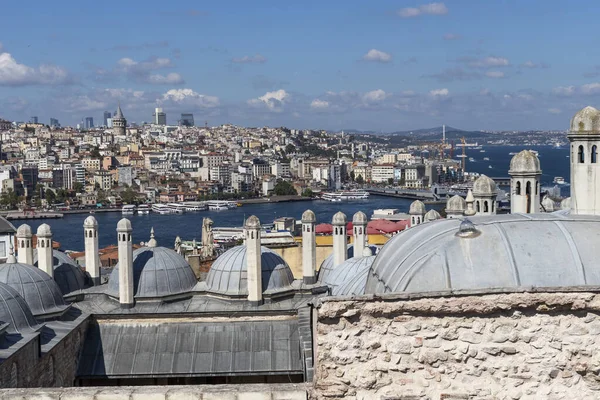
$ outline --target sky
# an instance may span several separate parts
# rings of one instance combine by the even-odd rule
[[[25,122],[38,115],[40,122],[49,123],[49,117],[58,118],[62,125],[74,125],[89,116],[101,123],[104,110],[114,111],[119,102],[129,122],[151,121],[155,106],[165,109],[168,123],[175,124],[182,113],[193,113],[198,125],[231,123],[244,126],[286,126],[290,128],[339,130],[353,129],[388,132],[428,128],[444,124],[465,130],[492,130],[567,129],[573,113],[587,105],[600,106],[600,54],[597,50],[596,29],[600,2],[592,0],[454,0],[435,2],[410,0],[394,1],[317,0],[289,1],[204,1],[104,0],[100,2],[63,0],[59,1],[34,0],[24,3],[13,1],[3,3],[2,29],[0,33],[0,118]]]

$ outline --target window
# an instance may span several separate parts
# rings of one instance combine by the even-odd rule
[[[484,204],[484,212],[487,213],[489,212],[489,206],[488,201],[485,201]]]
[[[597,163],[597,146],[595,145],[592,146],[591,155],[591,163]]]
[[[584,163],[584,150],[582,145],[580,145],[578,149],[578,162],[580,163]]]
[[[478,200],[476,203],[476,212],[479,213],[480,213],[480,203]]]
[[[517,181],[516,185],[516,189],[515,191],[516,195],[521,195],[521,182],[519,181]]]
[[[0,257],[4,258],[5,256],[6,258],[6,243],[4,242],[0,242]]]

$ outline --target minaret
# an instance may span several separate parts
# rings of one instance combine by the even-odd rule
[[[47,273],[49,276],[54,277],[53,259],[52,238],[52,234],[50,226],[47,224],[43,224],[38,227],[37,232],[37,245],[36,245],[38,260],[38,268],[43,271]]]
[[[98,223],[94,216],[88,216],[85,220],[83,225],[84,231],[85,268],[95,286],[100,285],[100,261],[99,256],[98,233]]]
[[[366,214],[361,211],[354,214],[352,224],[353,222],[353,237],[354,241],[353,246],[353,257],[362,257],[365,247],[367,247],[367,235],[366,237],[367,225],[368,223]]]
[[[426,212],[426,208],[424,203],[420,200],[416,200],[411,203],[409,210],[410,220],[410,227],[415,226],[421,224],[423,221],[424,216]]]
[[[134,305],[133,258],[132,235],[132,227],[130,222],[127,218],[122,218],[117,225],[118,241],[118,250],[119,288],[119,301],[122,308],[132,308]]]
[[[259,219],[255,216],[250,216],[246,221],[244,228],[244,232],[246,251],[247,274],[248,300],[252,305],[259,305],[263,303],[262,290],[262,260],[261,239],[260,235],[261,231],[261,227]]]
[[[333,217],[332,221],[333,229],[333,266],[334,268],[346,261],[347,257],[347,233],[346,228],[347,222],[346,215],[340,211],[336,213]]]
[[[316,217],[313,211],[307,209],[302,215],[302,263],[303,279],[305,284],[314,284],[316,281],[316,236],[315,230],[316,222]]]
[[[571,214],[600,215],[600,165],[598,161],[598,148],[600,144],[600,111],[588,106],[578,112],[572,119],[568,136],[570,143],[571,177]]]
[[[123,114],[120,105],[120,101],[119,103],[116,115],[114,116],[112,120],[113,126],[113,133],[116,135],[125,136],[126,134],[126,130],[127,122]]]
[[[528,150],[523,150],[517,154],[511,159],[509,173],[511,176],[511,213],[538,213],[540,210],[540,185],[541,171],[539,159],[534,153]]]
[[[29,265],[33,265],[33,255],[32,234],[30,226],[26,224],[21,224],[17,230],[16,236],[17,240],[17,249],[18,247],[17,256],[18,262]]]
[[[474,183],[472,192],[475,202],[476,215],[496,215],[496,204],[497,188],[495,182],[490,178],[482,174]]]
[[[466,208],[464,212],[465,217],[466,216],[473,216],[476,214],[475,205],[474,207],[475,200],[471,189],[469,189],[465,200],[466,204]]]

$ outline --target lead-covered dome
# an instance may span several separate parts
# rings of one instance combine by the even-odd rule
[[[78,292],[85,287],[85,276],[81,268],[76,264],[74,260],[65,253],[58,250],[52,250],[53,259],[54,279],[58,285],[63,295]],[[38,254],[37,249],[34,253],[34,266],[38,267]]]
[[[0,321],[8,323],[7,332],[14,334],[21,334],[30,333],[39,330],[41,327],[35,319],[28,305],[15,289],[4,283],[0,283]]]
[[[206,281],[207,291],[220,294],[239,297],[248,295],[247,276],[247,250],[245,245],[241,245],[229,249],[215,260],[210,269]],[[261,253],[262,289],[263,293],[274,292],[290,289],[294,278],[290,268],[283,258],[273,251],[265,247],[261,247]]]
[[[442,218],[439,212],[433,209],[431,209],[426,213],[424,217],[424,221],[428,222],[440,219]]]
[[[171,297],[190,292],[198,282],[192,269],[185,259],[174,251],[163,247],[142,247],[133,252],[134,299],[143,299]],[[119,297],[119,264],[117,264],[111,274],[106,292],[113,297]]]
[[[600,132],[600,111],[593,107],[588,106],[577,112],[571,120],[570,129],[570,133],[577,134],[583,134],[596,133]]]
[[[495,182],[490,178],[485,175],[482,175],[476,179],[473,186],[472,192],[475,197],[484,196],[482,197],[489,196],[493,196],[497,195],[497,187]]]
[[[90,215],[84,221],[84,227],[89,228],[93,228],[98,226],[97,220],[96,220],[94,216]]]
[[[31,265],[14,262],[0,265],[0,282],[4,283],[16,290],[25,301],[36,318],[46,319],[62,315],[69,307],[65,302],[61,291],[54,279],[43,271]]]
[[[347,220],[346,216],[343,212],[339,211],[333,216],[332,221],[332,225],[337,226],[346,226]]]
[[[347,285],[346,284],[351,281],[355,284],[350,285],[353,289],[358,282],[362,282],[362,288],[361,292],[364,292],[364,286],[366,283],[368,272],[376,256],[369,256],[365,257],[356,257],[350,258],[331,271],[320,283],[327,285],[331,289],[330,293],[333,295],[344,295],[349,293],[340,292],[340,288]]]
[[[541,287],[600,286],[600,245],[600,216],[561,215],[540,213],[542,214],[511,214],[479,217],[472,221],[473,227],[472,234],[458,235],[462,221],[455,219],[442,220],[434,224],[420,224],[390,239],[379,253],[369,272],[365,293],[430,292],[452,290],[501,290],[506,288]]]
[[[367,215],[363,212],[361,211],[357,211],[353,216],[353,217],[352,221],[353,225],[365,225],[368,223],[368,219]]]
[[[512,157],[510,164],[509,174],[541,174],[541,170],[540,163],[539,159],[536,154],[529,150],[523,150]]]
[[[334,270],[334,257],[333,253],[326,257],[323,261],[320,266],[318,273],[318,281],[321,283],[325,282],[328,278],[329,274]],[[354,257],[354,244],[347,244],[347,259],[350,259]],[[370,245],[365,248],[371,249],[371,254],[376,254],[378,250],[377,246]],[[357,254],[356,257],[362,257],[364,254]]]
[[[409,214],[412,215],[424,215],[426,212],[426,208],[424,203],[420,200],[416,200],[411,203],[409,210]]]
[[[446,204],[446,212],[449,213],[462,213],[465,211],[466,207],[466,202],[464,198],[459,195],[455,195],[449,199],[448,200]]]
[[[307,210],[302,214],[301,221],[304,223],[312,223],[316,222],[316,217],[315,213],[311,210]]]

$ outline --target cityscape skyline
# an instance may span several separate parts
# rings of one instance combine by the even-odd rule
[[[239,4],[234,12],[220,4],[205,5],[200,9],[190,1],[181,1],[168,10],[158,2],[122,4],[107,0],[107,8],[119,12],[95,13],[96,24],[90,27],[83,16],[93,12],[93,5],[74,6],[73,2],[37,5],[39,13],[31,15],[14,3],[7,5],[7,32],[16,31],[21,17],[31,18],[31,29],[18,35],[0,37],[0,117],[24,122],[35,116],[46,123],[52,117],[72,127],[89,115],[104,123],[103,111],[112,110],[119,101],[130,122],[152,121],[152,109],[162,108],[167,115],[194,114],[197,119],[213,125],[228,123],[245,126],[283,126],[332,130],[353,129],[391,132],[437,126],[443,123],[465,129],[499,130],[566,129],[565,120],[585,104],[600,101],[600,59],[590,51],[593,38],[584,32],[600,6],[587,0],[574,7],[562,2],[542,2],[487,4],[448,2],[384,1],[371,5],[354,2],[320,4],[312,0],[300,5]],[[554,28],[570,21],[578,21],[566,31]],[[159,24],[169,26],[168,30],[146,29]],[[44,16],[53,15],[51,26]]]

